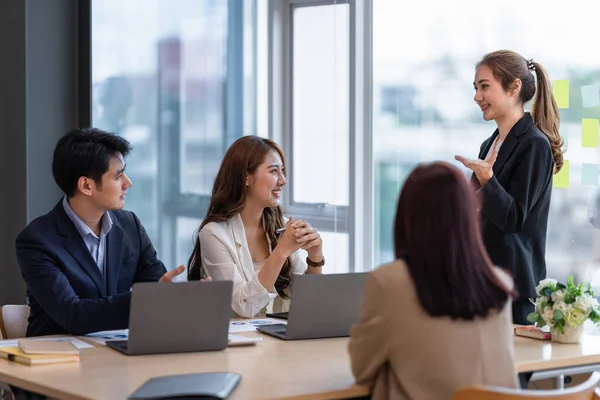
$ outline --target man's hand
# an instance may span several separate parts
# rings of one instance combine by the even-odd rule
[[[176,268],[172,270],[167,272],[160,278],[159,283],[166,283],[164,282],[172,283],[174,278],[179,275],[186,271],[186,269],[185,265],[181,265]],[[213,279],[210,277],[208,277],[200,280],[203,281],[209,282]]]
[[[186,271],[186,269],[185,265],[181,265],[176,268],[172,270],[167,272],[159,279],[159,283],[169,282],[173,282],[173,279],[177,276],[181,274]]]

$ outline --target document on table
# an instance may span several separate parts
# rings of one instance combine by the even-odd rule
[[[36,338],[31,339],[46,341],[65,342],[70,342],[78,349],[93,348],[93,346],[77,338],[69,336],[56,336],[58,337]],[[18,347],[18,339],[10,339],[8,340],[0,340],[0,347]]]
[[[260,326],[278,324],[287,324],[287,320],[278,319],[270,318],[257,318],[259,319],[254,319],[236,320],[230,321],[229,333],[249,332],[256,331],[256,326]]]
[[[107,340],[127,340],[129,331],[127,328],[122,330],[118,330],[104,331],[96,332],[85,335],[86,338],[90,340],[100,344],[105,345]]]

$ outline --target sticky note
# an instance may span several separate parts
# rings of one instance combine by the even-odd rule
[[[598,164],[591,164],[583,163],[582,166],[582,185],[587,185],[598,186]]]
[[[600,105],[600,84],[596,83],[595,84],[587,85],[581,87],[582,105],[585,108],[594,107]]]
[[[585,118],[582,121],[582,147],[587,148],[597,148],[598,146],[599,123],[600,121],[599,119]]]
[[[554,80],[553,83],[553,95],[558,106],[558,108],[569,108],[569,80]]]
[[[569,186],[569,173],[570,175],[569,166],[569,161],[565,160],[563,165],[561,169],[558,173],[553,176],[553,187],[558,188],[568,188]]]

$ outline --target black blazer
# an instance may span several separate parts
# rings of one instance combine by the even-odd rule
[[[478,194],[481,204],[480,212],[482,235],[486,249],[494,264],[508,269],[512,272],[519,300],[535,297],[535,286],[546,277],[545,251],[547,226],[551,196],[554,162],[551,147],[548,139],[535,125],[530,113],[526,113],[510,131],[500,149],[493,168],[494,176],[482,189],[475,176],[471,178],[474,185],[479,189]],[[498,129],[481,146],[479,158],[484,159],[498,133]]]
[[[31,311],[26,336],[34,336],[69,333],[78,335],[104,330],[122,329],[128,326],[131,287],[134,282],[157,281],[166,271],[162,262],[157,259],[155,249],[137,217],[131,212],[122,210],[110,212],[113,225],[106,239],[106,280],[102,275],[75,226],[66,213],[61,200],[51,212],[32,221],[16,238],[16,253],[22,275],[27,285],[27,295]]]

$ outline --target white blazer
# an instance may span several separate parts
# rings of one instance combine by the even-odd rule
[[[262,311],[266,311],[266,307],[274,298],[273,312],[286,311],[289,306],[289,301],[284,301],[277,293],[274,287],[266,288],[259,281],[247,242],[244,226],[240,215],[236,214],[230,220],[223,222],[212,222],[203,227],[199,233],[202,266],[210,277],[215,281],[228,280],[233,281],[232,310],[242,318],[251,318]],[[292,274],[304,274],[307,268],[306,259],[307,255],[306,251],[300,249],[291,255]],[[270,252],[271,244],[267,235]]]

